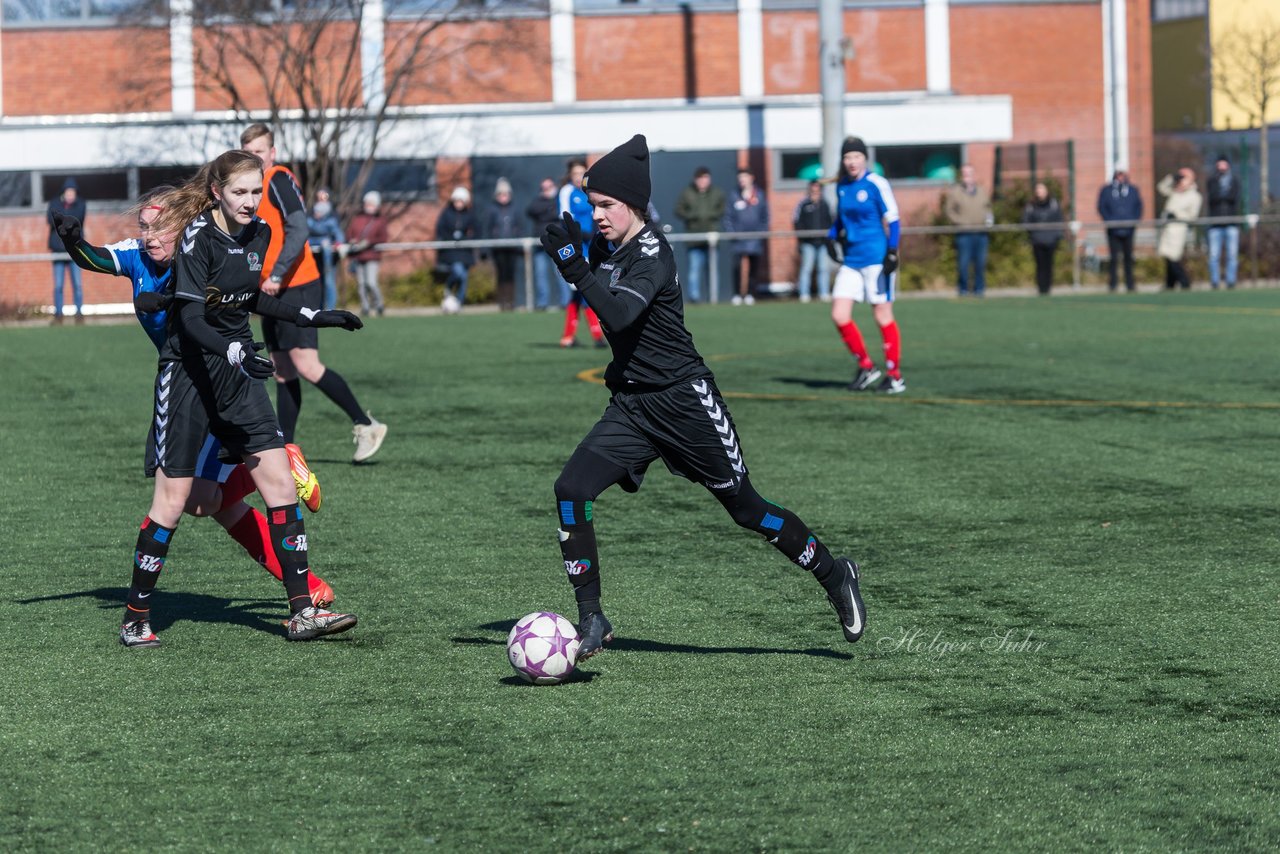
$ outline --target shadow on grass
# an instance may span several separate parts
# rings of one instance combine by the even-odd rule
[[[749,646],[731,647],[719,647],[669,643],[640,639],[616,638],[605,646],[605,650],[636,652],[699,654],[755,655],[793,655],[850,660],[854,657],[850,654],[821,648],[804,649],[753,647]],[[505,637],[515,623],[503,621],[485,624],[477,627],[482,630],[501,631],[505,635],[502,639],[487,637],[451,637],[451,643],[469,645],[506,645]]]
[[[239,625],[272,634],[283,636],[286,628],[280,623],[288,611],[283,602],[272,600],[233,600],[228,598],[194,593],[157,591],[155,596],[156,607],[151,616],[152,630],[161,631],[181,620],[187,621]],[[123,610],[128,588],[102,587],[96,589],[18,600],[19,605],[37,605],[41,603],[79,599],[97,599],[101,610]]]
[[[797,385],[812,389],[831,389],[846,390],[849,380],[834,380],[792,377],[776,377],[775,381],[782,383]]]

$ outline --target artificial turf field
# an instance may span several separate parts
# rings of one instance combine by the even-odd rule
[[[303,645],[283,641],[283,591],[210,520],[184,520],[152,606],[161,649],[126,650],[115,640],[134,541],[151,492],[140,470],[155,358],[149,342],[133,325],[0,329],[2,492],[0,758],[0,850],[739,851],[1273,850],[1280,845],[1280,680],[1278,670],[1280,419],[1280,290],[900,302],[908,394],[894,398],[844,392],[851,367],[820,303],[691,308],[688,321],[732,408],[754,484],[862,564],[869,629],[860,644],[847,645],[818,585],[755,535],[736,528],[713,498],[655,464],[638,496],[610,489],[595,504],[607,609],[619,638],[561,687],[530,687],[515,679],[503,654],[508,626],[529,610],[576,614],[558,553],[552,485],[563,463],[607,402],[604,388],[581,378],[608,362],[603,350],[558,350],[559,314],[381,318],[359,333],[326,332],[322,352],[391,433],[371,465],[352,467],[349,424],[318,392],[307,389],[298,438],[324,485],[324,507],[307,521],[313,565],[361,622],[351,634]],[[855,316],[878,348],[865,307]]]

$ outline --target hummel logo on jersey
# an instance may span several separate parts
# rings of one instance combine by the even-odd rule
[[[227,247],[227,254],[232,255],[243,255],[245,250],[241,247],[235,246],[237,247]]]
[[[199,230],[207,225],[207,220],[197,219],[190,224],[185,230],[181,248],[183,254],[190,254],[195,245],[195,239],[199,232]]]
[[[658,240],[646,231],[638,237],[638,242],[642,244],[641,251],[644,255],[652,257],[659,253],[660,249]]]

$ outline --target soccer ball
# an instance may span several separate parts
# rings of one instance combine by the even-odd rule
[[[526,681],[540,685],[557,684],[569,676],[574,669],[580,642],[575,626],[567,619],[559,614],[541,611],[527,614],[518,621],[509,634],[507,643],[508,659],[517,674]]]
[[[457,314],[460,310],[461,306],[457,298],[451,293],[446,293],[443,298],[441,304],[441,311],[445,314]]]

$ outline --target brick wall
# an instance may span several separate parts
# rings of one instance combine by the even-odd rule
[[[4,30],[0,42],[3,61],[3,104],[5,116],[28,116],[52,114],[82,115],[96,113],[170,109],[168,28],[137,28],[115,29],[91,28]]]
[[[585,16],[575,20],[576,74],[577,95],[581,101],[732,96],[739,92],[738,41],[737,16],[731,13],[707,13],[694,15],[664,14],[637,16]]]
[[[551,101],[551,81],[549,24],[546,19],[510,19],[501,21],[472,24],[443,24],[432,29],[423,24],[403,22],[389,23],[386,28],[387,62],[387,85],[390,90],[398,70],[409,67],[408,58],[417,58],[407,76],[402,96],[395,101],[404,104],[452,104]],[[463,27],[468,48],[459,50],[458,44],[464,44]]]

